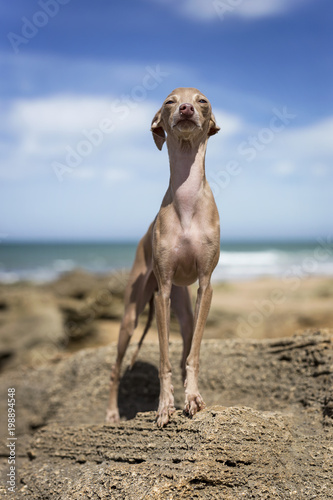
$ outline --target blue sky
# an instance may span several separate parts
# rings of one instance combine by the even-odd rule
[[[210,99],[221,131],[208,142],[206,173],[215,195],[221,218],[221,236],[226,239],[312,239],[331,236],[333,215],[333,129],[332,2],[327,0],[129,0],[125,2],[101,0],[17,0],[9,2],[0,2],[1,29],[0,34],[0,240],[96,240],[139,239],[155,216],[168,183],[168,160],[166,150],[158,152],[151,137],[150,122],[166,95],[177,86],[197,87]]]

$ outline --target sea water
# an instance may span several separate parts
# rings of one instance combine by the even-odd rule
[[[0,283],[12,283],[22,280],[32,281],[41,283],[56,279],[60,274],[79,268],[94,273],[108,273],[121,269],[129,269],[133,263],[137,242],[77,242],[73,243],[29,242],[0,242]],[[281,277],[291,273],[298,274],[302,276],[313,275],[333,276],[333,244],[328,240],[323,238],[315,241],[305,242],[227,242],[222,242],[219,262],[213,274],[213,281],[224,281],[250,279],[265,276]]]

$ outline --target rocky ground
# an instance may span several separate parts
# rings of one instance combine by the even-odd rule
[[[115,345],[81,349],[83,340],[102,339],[98,330],[99,321],[115,321],[121,313],[122,287],[119,278],[111,283],[84,280],[77,276],[77,280],[65,278],[44,288],[32,288],[28,285],[0,289],[0,325],[2,364],[0,381],[1,424],[0,497],[20,499],[173,499],[187,498],[232,499],[331,499],[333,493],[333,331],[325,328],[307,330],[293,336],[285,336],[282,329],[280,338],[224,338],[203,340],[201,352],[200,389],[208,407],[190,420],[182,414],[184,394],[179,365],[181,350],[181,341],[172,340],[170,350],[177,411],[169,425],[161,430],[154,423],[159,391],[158,368],[158,344],[147,339],[132,370],[126,369],[136,345],[131,345],[125,361],[119,399],[121,424],[104,426],[110,367],[115,357]],[[12,495],[5,486],[8,472],[7,388],[15,388],[16,410],[16,491]],[[210,328],[216,320],[213,306]]]

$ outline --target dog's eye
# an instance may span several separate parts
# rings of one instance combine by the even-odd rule
[[[200,103],[206,103],[208,102],[204,99],[200,99],[199,102]]]
[[[174,104],[174,101],[170,100],[164,103],[167,105],[170,104]]]

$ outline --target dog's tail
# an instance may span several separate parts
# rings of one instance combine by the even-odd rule
[[[140,340],[134,353],[130,364],[130,370],[131,370],[136,360],[138,354],[143,342],[146,335],[151,325],[152,321],[154,317],[154,295],[153,295],[149,303],[149,309],[147,322]]]

